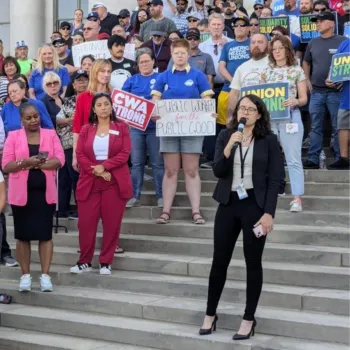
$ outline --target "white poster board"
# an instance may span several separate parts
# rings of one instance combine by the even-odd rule
[[[183,136],[200,136],[215,135],[216,129],[216,120],[212,115],[216,113],[215,100],[213,99],[189,99],[185,100],[163,100],[157,101],[157,107],[156,114],[161,117],[156,123],[156,136],[166,137]]]
[[[81,58],[86,55],[93,55],[97,59],[107,59],[111,57],[107,44],[107,40],[100,40],[96,41],[86,42],[73,46],[72,48],[73,62],[76,67],[80,67],[81,63]],[[130,59],[134,61],[135,59],[135,44],[128,43],[125,47],[124,57]]]

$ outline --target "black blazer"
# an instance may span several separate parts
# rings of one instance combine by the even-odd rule
[[[252,179],[254,188],[254,192],[258,206],[263,209],[265,213],[271,214],[274,218],[277,203],[281,174],[281,153],[276,134],[270,134],[261,139],[254,140]],[[233,170],[234,150],[228,160],[224,154],[224,150],[230,138],[231,134],[229,130],[225,129],[220,132],[217,139],[213,167],[214,175],[219,179],[213,195],[214,199],[221,204],[228,204],[230,197],[233,178]]]

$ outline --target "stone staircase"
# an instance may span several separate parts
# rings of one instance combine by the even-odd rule
[[[32,261],[33,291],[26,294],[17,291],[20,272],[18,268],[0,267],[0,291],[13,295],[14,304],[0,306],[0,350],[49,350],[55,349],[93,350],[152,350],[344,350],[349,348],[349,287],[350,283],[349,224],[349,172],[309,171],[305,172],[306,188],[303,212],[295,214],[288,212],[290,196],[280,198],[276,215],[275,229],[269,236],[264,253],[264,286],[258,309],[256,336],[246,341],[234,342],[230,339],[239,326],[244,308],[245,296],[245,269],[241,239],[237,244],[218,312],[218,331],[209,336],[201,337],[197,334],[205,313],[208,278],[211,265],[213,222],[217,204],[210,198],[216,182],[211,170],[201,170],[202,186],[202,212],[208,222],[204,227],[191,224],[191,212],[184,188],[183,173],[181,176],[172,214],[172,223],[158,226],[154,223],[161,210],[155,207],[152,182],[145,182],[141,208],[126,209],[120,244],[127,252],[116,256],[112,276],[100,276],[97,270],[90,274],[72,275],[68,273],[70,267],[77,262],[78,237],[75,221],[65,221],[70,233],[60,233],[54,236],[55,249],[51,274],[55,287],[54,293],[40,293],[38,282],[40,268],[37,246],[33,245]],[[99,232],[93,266],[98,267],[98,251],[101,245],[101,234]],[[13,236],[12,216],[7,218],[9,237]],[[15,242],[11,237],[10,242],[15,254]]]

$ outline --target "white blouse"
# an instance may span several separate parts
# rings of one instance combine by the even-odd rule
[[[108,135],[103,137],[96,135],[94,139],[93,146],[94,153],[96,158],[96,160],[106,160],[108,159],[109,139],[109,133]]]
[[[241,179],[241,164],[240,151],[238,147],[236,151],[234,156],[233,169],[233,175],[232,188],[231,186],[232,191],[236,191],[236,187],[243,183],[246,190],[253,188],[252,171],[253,166],[253,162],[254,140],[250,145],[248,152],[245,159],[244,166],[244,177],[245,178]],[[242,147],[242,154],[243,159],[247,151],[248,147]]]

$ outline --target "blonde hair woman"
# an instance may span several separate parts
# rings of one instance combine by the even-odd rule
[[[63,99],[68,83],[69,85],[70,79],[69,74],[67,69],[59,63],[59,59],[55,49],[51,44],[46,44],[39,48],[38,53],[38,58],[37,62],[36,67],[33,71],[29,81],[29,92],[30,98],[36,99],[40,99],[44,97],[45,93],[43,86],[43,78],[46,73],[51,71],[56,73],[60,78],[62,83],[59,92]]]

